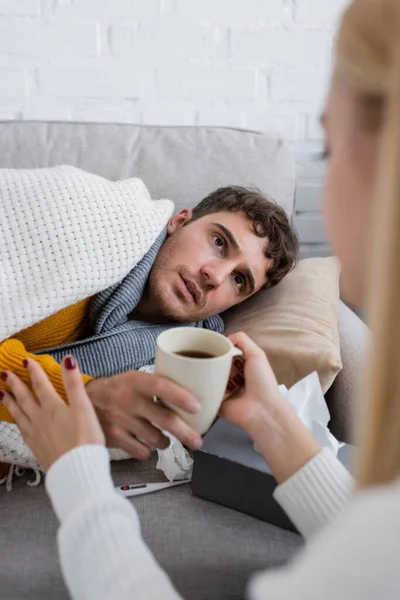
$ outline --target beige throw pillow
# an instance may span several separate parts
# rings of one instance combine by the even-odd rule
[[[264,290],[244,303],[226,312],[223,316],[228,334],[239,331],[245,331],[265,352],[280,384],[285,384],[288,388],[312,371],[317,371],[324,393],[328,390],[342,366],[340,354],[340,343],[337,324],[340,267],[337,259],[333,257],[327,258],[311,258],[300,261],[294,270],[275,288]]]

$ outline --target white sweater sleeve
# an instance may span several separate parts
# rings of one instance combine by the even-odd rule
[[[46,480],[46,487],[56,513],[61,523],[58,535],[58,543],[61,568],[64,580],[73,600],[160,600],[182,600],[142,539],[136,510],[130,502],[116,492],[111,477],[108,451],[102,446],[82,446],[72,450],[59,459],[49,470]]]
[[[115,491],[111,477],[108,452],[101,446],[82,446],[72,450],[59,459],[49,470],[46,480],[46,487],[56,513],[61,523],[58,540],[61,568],[66,585],[73,600],[177,600],[181,599],[167,576],[159,566],[141,537],[139,521],[134,506]],[[333,456],[322,452],[286,482],[277,488],[275,496],[301,532],[308,537],[335,517],[346,501],[353,483],[347,472]],[[261,586],[255,586],[254,593],[257,599],[259,590],[268,590],[268,582],[262,581]],[[268,600],[282,596],[265,594]],[[290,570],[285,580],[290,583]],[[296,595],[299,599],[307,596]]]
[[[274,496],[277,501],[296,526],[300,533],[307,539],[335,519],[349,500],[354,488],[354,480],[348,471],[329,449],[324,449],[286,481],[275,489]]]
[[[335,521],[326,527],[322,533],[314,536],[293,562],[286,566],[263,573],[252,579],[249,591],[250,600],[398,600],[400,587],[399,557],[400,553],[400,513],[399,509],[400,497],[400,481],[394,484],[377,487],[354,496]]]

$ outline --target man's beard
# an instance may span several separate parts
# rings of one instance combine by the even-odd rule
[[[204,311],[207,303],[207,294],[208,290],[204,289],[204,284],[198,280],[198,278],[192,274],[187,266],[182,263],[173,268],[177,279],[180,275],[185,280],[194,281],[201,293],[201,296],[196,303],[185,305],[170,287],[166,289],[162,282],[157,275],[157,268],[150,278],[150,291],[152,299],[157,304],[157,309],[164,319],[182,322],[191,322],[200,320],[211,316]],[[162,261],[159,267],[162,268]]]
[[[204,312],[207,302],[207,291],[204,286],[204,282],[200,281],[198,277],[192,274],[188,266],[183,264],[179,264],[173,267],[173,275],[178,279],[179,275],[185,279],[195,282],[201,292],[201,296],[197,302],[186,307],[185,303],[181,302],[178,295],[169,287],[166,289],[163,279],[162,274],[171,272],[171,258],[177,254],[176,249],[179,238],[179,231],[170,236],[166,239],[157,256],[149,277],[148,288],[148,294],[156,311],[163,320],[172,320],[180,322],[190,322],[199,320],[211,316]]]

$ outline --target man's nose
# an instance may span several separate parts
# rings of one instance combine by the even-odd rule
[[[216,289],[229,277],[232,271],[232,266],[226,261],[216,261],[218,262],[208,263],[202,267],[201,272],[204,282],[208,287]]]

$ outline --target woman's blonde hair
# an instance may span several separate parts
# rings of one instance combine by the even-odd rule
[[[374,228],[376,232],[370,277],[370,294],[368,316],[372,331],[371,346],[365,384],[359,401],[357,414],[360,452],[358,468],[358,482],[360,487],[388,482],[400,476],[400,0],[354,0],[345,14],[337,41],[335,74],[344,81],[360,108],[361,126],[375,126],[379,128],[380,153],[378,179],[376,193]]]

